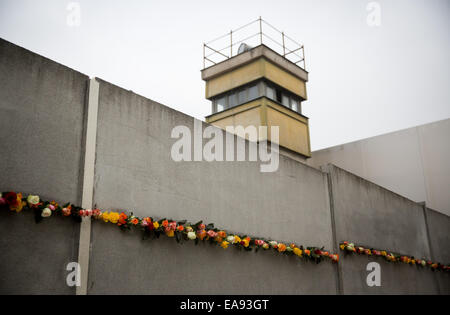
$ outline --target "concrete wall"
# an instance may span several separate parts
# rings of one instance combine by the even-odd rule
[[[329,173],[332,195],[332,206],[335,220],[336,238],[337,242],[349,241],[375,249],[387,249],[395,253],[406,254],[419,258],[432,258],[431,251],[429,246],[427,225],[425,219],[423,206],[335,166],[329,164],[326,169]],[[362,293],[371,294],[436,294],[440,292],[435,273],[408,265],[387,263],[383,259],[364,256],[351,255],[351,257],[342,259],[340,265],[342,276],[341,290],[345,294],[358,294]],[[437,223],[434,212],[430,217],[431,225],[429,229],[434,237],[430,239],[431,244],[448,246],[450,225],[446,215],[438,214],[447,219]],[[365,267],[370,260],[380,263],[381,269],[382,283],[381,287],[369,287],[366,283],[367,272]],[[443,261],[449,261],[444,249],[444,254],[434,258]],[[439,273],[438,277],[448,279],[448,274]]]
[[[170,137],[172,128],[182,124],[193,130],[193,118],[105,82],[100,81],[96,173],[94,202],[98,207],[108,209],[132,209],[138,215],[150,215],[180,220],[186,218],[194,222],[202,219],[233,231],[310,245],[322,245],[329,249],[333,246],[326,176],[313,168],[281,156],[279,170],[274,173],[260,173],[259,162],[174,162],[170,155],[172,144],[177,140]],[[221,248],[207,250],[180,246],[157,242],[139,243],[137,237],[122,236],[116,231],[110,231],[101,224],[94,224],[92,231],[92,248],[89,279],[89,293],[105,293],[113,287],[116,293],[139,293],[158,292],[162,287],[155,285],[156,278],[168,286],[163,292],[192,293],[315,293],[336,293],[334,267],[329,263],[301,268],[294,261],[265,254],[248,255],[229,249],[225,254]],[[254,280],[269,272],[276,270],[276,275],[268,276],[270,281],[259,281],[257,285]],[[129,269],[130,260],[139,267],[121,275],[120,270]],[[150,270],[161,268],[159,274],[141,272],[142,268]],[[127,240],[124,247],[133,249],[114,248],[119,241]],[[141,285],[137,286],[129,279],[138,279]],[[211,280],[220,284],[217,288]]]
[[[330,165],[324,172],[281,155],[278,172],[260,173],[260,162],[175,162],[170,158],[171,146],[177,140],[170,137],[173,126],[185,125],[193,129],[193,118],[104,81],[100,80],[95,173],[94,204],[102,209],[134,211],[139,216],[148,215],[175,219],[204,220],[231,231],[309,245],[324,246],[332,252],[343,239],[374,247],[384,248],[419,257],[426,256],[444,263],[450,263],[449,218],[348,172]],[[111,293],[249,294],[306,293],[450,293],[449,275],[398,264],[388,264],[380,259],[374,259],[382,266],[382,288],[368,287],[365,282],[367,257],[343,256],[338,267],[328,262],[316,265],[268,252],[249,253],[190,243],[182,245],[164,237],[156,241],[141,241],[139,233],[121,231],[112,225],[96,221],[92,225],[90,245],[80,250],[90,252],[88,294]],[[44,198],[81,203],[86,105],[88,77],[9,43],[0,40],[0,191],[14,190],[38,194]],[[51,293],[72,294],[76,291],[66,285],[66,264],[78,258],[79,226],[66,218],[51,218],[35,225],[31,213],[14,214],[4,210],[0,215],[0,293]]]
[[[425,212],[427,225],[428,227],[431,256],[434,260],[442,262],[450,262],[450,223],[450,217],[428,208],[427,207]],[[450,294],[450,273],[445,274],[440,274],[436,277],[438,282],[440,293]]]
[[[70,201],[79,204],[81,200],[81,192],[84,108],[87,76],[0,39],[0,191],[21,191],[26,194],[33,193],[38,194],[47,199],[61,201]],[[36,227],[32,217],[17,215],[13,218],[2,212],[0,222],[0,250],[2,258],[0,262],[0,293],[75,293],[74,289],[67,287],[65,283],[65,262],[77,260],[78,227],[71,222],[60,223],[54,219]]]
[[[450,144],[448,138],[450,134],[450,119],[444,120],[370,138],[313,152],[312,158],[308,160],[308,164],[317,168],[328,163],[334,164],[364,178],[417,202],[425,201],[428,206],[450,216],[450,196],[448,192],[450,185]]]

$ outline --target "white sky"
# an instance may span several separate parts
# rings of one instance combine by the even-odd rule
[[[450,118],[450,0],[399,0],[375,1],[381,6],[381,26],[370,27],[366,21],[369,11],[365,8],[370,1],[360,0],[320,1],[244,0],[208,1],[184,0],[144,1],[80,0],[81,22],[79,26],[69,26],[67,5],[73,1],[57,0],[0,0],[0,37],[91,76],[96,76],[202,120],[210,113],[210,104],[204,97],[204,83],[200,77],[203,43],[222,35],[261,16],[270,23],[305,46],[306,66],[310,74],[310,80],[307,85],[309,100],[303,103],[303,113],[310,118],[311,145],[314,150],[438,120]]]

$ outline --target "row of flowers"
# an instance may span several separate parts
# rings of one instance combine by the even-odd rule
[[[202,221],[192,224],[185,220],[181,221],[170,220],[165,218],[157,220],[151,217],[139,218],[132,213],[108,211],[103,211],[99,209],[83,209],[68,203],[62,206],[54,201],[49,202],[40,200],[40,197],[36,195],[30,195],[25,198],[21,193],[9,192],[0,194],[0,206],[8,207],[12,211],[20,212],[24,209],[29,209],[34,211],[36,221],[38,222],[53,215],[61,215],[67,217],[71,217],[80,222],[82,217],[88,217],[116,225],[123,229],[140,228],[144,233],[144,238],[153,237],[158,237],[162,235],[175,238],[177,242],[188,241],[194,241],[197,245],[199,241],[203,241],[218,245],[225,249],[231,246],[248,251],[255,250],[271,250],[281,254],[290,255],[313,261],[317,263],[325,259],[337,263],[339,260],[339,255],[330,253],[322,248],[314,247],[306,247],[291,243],[287,244],[262,238],[252,238],[246,235],[239,235],[215,228],[212,223],[206,225]]]
[[[390,252],[386,250],[379,250],[371,248],[370,249],[350,242],[345,241],[339,244],[340,249],[348,253],[353,253],[361,255],[373,256],[377,256],[382,257],[389,262],[398,262],[413,265],[420,267],[428,267],[433,270],[450,271],[450,266],[431,261],[424,258],[420,259],[410,256],[402,255]]]

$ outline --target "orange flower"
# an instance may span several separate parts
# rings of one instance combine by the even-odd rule
[[[119,218],[119,225],[123,225],[127,223],[126,221],[128,217],[125,213],[121,212],[123,213],[120,213]]]
[[[310,254],[310,250],[306,249],[305,248],[304,253],[309,256]]]
[[[331,258],[333,262],[339,262],[339,255],[337,254],[333,254],[335,255],[330,255]]]
[[[278,251],[280,252],[284,252],[286,249],[286,245],[282,243],[279,243],[278,246]]]
[[[205,230],[199,230],[201,231],[197,231],[198,238],[201,240],[203,240],[206,236],[207,234]]]
[[[292,242],[289,246],[293,249],[296,248],[296,245],[293,243]]]
[[[72,208],[70,204],[68,207],[62,209],[62,212],[64,216],[69,216],[71,213]]]
[[[218,237],[223,238],[227,237],[226,236],[226,232],[224,231],[219,231],[218,233]]]
[[[131,221],[132,224],[137,225],[139,222],[140,221],[136,218],[133,218]]]
[[[164,227],[167,227],[169,223],[168,220],[164,220],[162,223],[163,228]]]
[[[177,227],[177,230],[181,232],[182,231],[184,230],[184,226],[180,225]]]
[[[216,242],[221,243],[223,241],[222,237],[216,236],[214,239]]]

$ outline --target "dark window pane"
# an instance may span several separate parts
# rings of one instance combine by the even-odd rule
[[[246,90],[243,90],[239,92],[238,97],[238,103],[241,104],[246,102],[247,101],[246,96]]]
[[[226,97],[222,97],[222,98],[217,99],[216,103],[217,109],[218,112],[223,111],[226,107]]]
[[[251,86],[248,91],[249,95],[249,100],[250,100],[254,99],[258,97],[258,86]]]
[[[267,87],[266,90],[266,96],[270,99],[275,100],[275,95],[274,95],[275,93],[273,88],[269,87]]]
[[[276,101],[280,103],[281,103],[282,99],[282,95],[281,91],[277,89],[276,92]]]
[[[287,107],[289,107],[289,97],[285,95],[282,95],[282,104]]]
[[[228,101],[229,107],[232,107],[237,105],[237,97],[236,93],[233,93],[229,95],[229,97]]]
[[[299,110],[298,101],[293,99],[291,101],[291,106],[292,110],[297,111],[295,112],[299,112]]]

